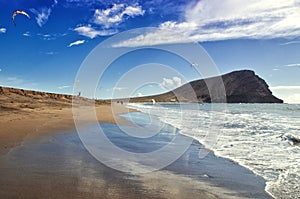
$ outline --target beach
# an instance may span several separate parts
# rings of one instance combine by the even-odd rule
[[[18,110],[1,110],[0,115],[0,130],[1,128],[0,137],[0,153],[3,154],[10,150],[12,148],[19,145],[24,139],[32,138],[50,133],[57,132],[69,129],[75,129],[74,122],[71,107],[61,108],[63,107],[48,107],[42,106],[39,108],[37,108],[38,104],[35,102],[36,109],[25,108]],[[98,105],[96,108],[97,117],[99,122],[103,122],[114,123],[116,122],[124,124],[128,124],[129,122],[117,116],[113,116],[111,109],[111,105]],[[123,113],[128,110],[120,105],[116,110],[117,110],[116,114]],[[89,119],[87,117],[87,122]]]
[[[75,129],[72,108],[72,96],[68,95],[49,93],[2,87],[0,87],[0,154],[4,154],[14,147],[19,145],[26,139],[34,138],[48,134],[52,134],[55,132],[59,132],[70,129]],[[116,103],[111,104],[109,101],[98,101],[95,105],[95,110],[98,122],[129,124],[129,122],[122,118],[118,117],[118,114],[125,113],[129,111],[135,111],[135,110],[126,108]],[[82,98],[83,107],[86,105],[94,104],[96,102]],[[85,114],[82,108],[85,120],[84,123],[88,123],[94,119]],[[113,114],[111,106],[114,105]]]
[[[212,152],[202,159],[198,157],[199,152],[203,147],[198,141],[194,140],[183,155],[166,167],[149,173],[129,173],[116,170],[95,159],[89,152],[79,137],[75,127],[72,110],[72,104],[70,99],[64,99],[69,96],[56,96],[56,99],[41,97],[36,94],[28,93],[24,96],[10,92],[0,96],[1,103],[0,122],[0,198],[123,198],[253,198],[272,198],[264,191],[265,183],[264,179],[228,159],[217,157]],[[149,118],[145,114],[117,103],[111,103],[95,103],[95,112],[97,116],[97,122],[112,142],[122,149],[137,153],[154,151],[170,142],[174,135],[170,129],[177,129],[167,124],[163,124],[164,127],[159,135],[149,139],[138,139],[125,135],[120,127],[126,127],[135,128],[147,124]],[[85,111],[84,105],[81,114],[84,119],[76,124],[88,131],[88,127],[96,121]],[[180,139],[185,140],[185,135],[176,133]],[[160,122],[156,119],[151,122]],[[105,154],[105,146],[102,146]]]
[[[263,191],[264,180],[246,169],[228,160],[216,157],[212,153],[202,160],[198,158],[198,153],[201,146],[198,142],[194,141],[185,154],[172,164],[161,170],[139,175],[121,172],[108,167],[94,158],[83,146],[75,130],[70,107],[59,110],[31,111],[27,114],[5,115],[6,122],[2,121],[1,129],[1,146],[5,146],[0,157],[0,198],[266,198],[270,197]],[[124,125],[132,125],[124,117],[113,117],[110,105],[101,105],[96,108],[98,114],[102,115],[98,119],[103,129],[109,134],[111,139],[118,141],[122,137],[120,129],[115,124],[116,120]],[[152,144],[144,145],[143,141],[137,142],[133,139],[126,138],[126,142],[119,145],[134,150],[142,145],[143,150],[155,150],[154,144],[165,142],[165,138],[158,139]],[[115,114],[125,113],[126,109],[118,104],[119,109]]]

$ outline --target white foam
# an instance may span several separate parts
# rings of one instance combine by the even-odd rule
[[[205,144],[207,134],[212,130],[211,126],[214,125],[214,130],[217,130],[217,143],[211,149],[219,156],[231,159],[243,166],[247,167],[257,174],[265,178],[267,182],[266,190],[276,198],[300,198],[298,191],[300,179],[300,147],[292,146],[278,137],[283,134],[291,134],[296,137],[300,137],[300,112],[294,110],[299,110],[300,105],[272,105],[268,104],[246,105],[228,105],[227,110],[211,111],[208,104],[200,107],[199,109],[192,109],[187,106],[175,106],[130,104],[130,106],[140,110],[140,111],[158,116],[164,122],[170,124],[179,129],[181,133],[197,139],[200,143]]]

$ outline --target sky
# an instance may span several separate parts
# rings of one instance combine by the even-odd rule
[[[128,93],[127,89],[132,97],[164,92],[174,88],[194,79],[207,77],[195,72],[191,64],[175,55],[161,50],[148,48],[157,45],[183,45],[191,41],[198,43],[208,54],[222,75],[235,70],[251,69],[266,81],[274,95],[289,103],[300,103],[300,0],[191,0],[154,0],[150,1],[134,0],[121,1],[79,0],[0,0],[0,85],[27,89],[69,94],[73,93],[73,86],[76,85],[78,72],[84,61],[93,50],[98,45],[120,34],[137,28],[154,27],[152,31],[144,31],[142,35],[121,40],[111,48],[141,48],[122,56],[110,64],[97,83],[97,89],[93,97],[105,99],[113,97],[120,97]],[[135,75],[136,80],[150,79],[147,85],[125,84],[131,74]],[[16,26],[12,22],[12,13],[16,10],[23,10],[30,15],[30,20],[24,15],[18,15],[14,18]],[[131,71],[137,66],[144,68],[143,73],[137,69],[135,74]],[[158,72],[155,68],[165,68]],[[99,54],[100,63],[102,58]]]

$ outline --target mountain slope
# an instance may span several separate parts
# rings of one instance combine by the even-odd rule
[[[204,102],[208,103],[213,102],[241,103],[283,103],[283,100],[279,99],[271,94],[273,93],[269,89],[269,87],[265,81],[250,70],[243,70],[239,71],[236,71],[223,75],[219,77],[215,77],[204,79],[194,81],[184,85],[172,91],[159,95],[135,98],[131,98],[129,102],[151,102],[151,98],[158,102],[172,102],[176,101],[185,102]],[[224,84],[225,91],[226,95],[226,99],[221,100],[222,94],[217,93],[222,91],[222,84]],[[214,100],[211,96],[210,93],[214,93]],[[209,90],[207,85],[209,85]]]

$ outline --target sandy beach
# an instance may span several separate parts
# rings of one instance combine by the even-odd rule
[[[36,136],[44,135],[47,133],[52,133],[75,128],[73,118],[72,111],[71,107],[64,108],[46,107],[39,108],[31,109],[25,108],[21,110],[5,111],[1,110],[0,115],[0,130],[1,128],[0,137],[0,151],[2,154],[21,143],[25,139],[32,138]],[[111,110],[111,105],[97,105],[96,110],[99,123],[100,122],[114,123],[116,122],[124,124],[128,124],[129,122],[113,114]],[[128,109],[120,105],[115,114],[119,114],[127,112]]]
[[[214,198],[270,198],[264,191],[264,180],[246,169],[226,159],[219,158],[210,153],[205,159],[199,160],[198,155],[201,144],[195,141],[182,157],[164,169],[147,174],[135,175],[118,171],[108,167],[94,158],[82,144],[76,132],[72,111],[72,102],[70,96],[49,94],[49,96],[40,93],[10,89],[4,89],[0,95],[1,108],[0,117],[0,198],[117,198],[195,198],[199,199]],[[117,103],[104,103],[96,102],[95,109],[98,122],[110,138],[120,146],[133,151],[138,150],[152,151],[162,144],[167,144],[169,133],[166,129],[167,137],[155,138],[144,144],[143,139],[139,140],[125,137],[123,133],[116,124],[134,126],[128,118],[120,117],[119,114],[141,114],[143,119],[143,114]],[[93,122],[94,118],[84,117],[83,125]],[[85,115],[84,111],[80,114]]]
[[[75,128],[72,111],[72,96],[52,94],[53,96],[45,93],[32,91],[26,91],[18,89],[6,88],[1,87],[0,96],[0,154],[4,154],[12,148],[19,145],[23,140],[37,137],[49,133],[53,133]],[[95,109],[98,121],[103,122],[110,123],[129,124],[129,122],[117,116],[118,114],[125,113],[129,111],[135,111],[128,109],[124,106],[114,103],[113,106],[114,108],[112,113],[112,104],[106,102],[102,104],[96,104]],[[86,117],[86,122],[92,119],[87,117]]]

